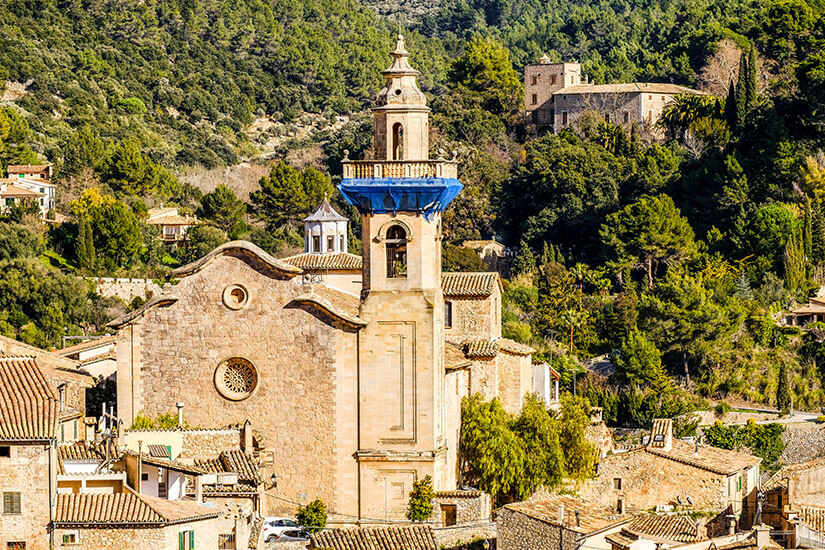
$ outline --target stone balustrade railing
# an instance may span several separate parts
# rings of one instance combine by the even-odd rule
[[[360,161],[346,160],[342,161],[344,178],[420,178],[457,178],[457,162],[450,160],[440,160],[412,161],[396,161],[366,160]]]

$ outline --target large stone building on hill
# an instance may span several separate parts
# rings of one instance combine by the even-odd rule
[[[189,425],[215,428],[251,420],[266,446],[256,451],[261,478],[267,482],[263,514],[294,512],[295,504],[321,498],[328,505],[332,521],[368,523],[403,517],[414,480],[432,475],[440,506],[450,506],[445,497],[459,486],[458,449],[461,398],[476,390],[489,397],[500,396],[506,408],[516,413],[531,385],[531,348],[500,337],[501,290],[497,274],[441,274],[441,213],[460,190],[455,161],[428,159],[428,108],[416,82],[417,72],[409,66],[403,39],[399,36],[391,67],[384,72],[387,81],[375,109],[374,161],[345,161],[341,193],[362,215],[362,258],[346,252],[346,228],[326,200],[307,222],[306,253],[279,261],[249,242],[233,242],[222,245],[199,260],[172,272],[177,282],[137,310],[114,322],[117,333],[118,414],[128,426],[139,413],[152,416],[175,411],[177,402],[184,404]],[[278,487],[268,483],[275,474]]]
[[[547,56],[543,56],[537,64],[527,65],[524,70],[525,107],[528,124],[551,129],[555,133],[576,123],[585,112],[595,112],[608,122],[625,126],[637,123],[641,127],[651,129],[659,119],[666,104],[670,103],[678,94],[700,94],[704,92],[669,83],[625,83],[596,85],[582,80],[580,63],[551,63]]]

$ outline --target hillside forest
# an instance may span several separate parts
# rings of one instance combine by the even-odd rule
[[[825,404],[825,324],[789,327],[783,314],[817,294],[825,276],[825,4],[820,0],[472,0],[415,2],[411,11],[390,0],[160,0],[7,0],[0,7],[0,169],[20,163],[51,163],[59,189],[54,223],[43,225],[28,206],[10,208],[0,223],[0,333],[43,347],[61,346],[65,335],[100,334],[110,318],[138,305],[96,295],[89,276],[167,277],[172,269],[231,239],[247,239],[279,257],[302,249],[301,221],[327,193],[351,222],[350,250],[359,253],[360,219],[335,191],[345,150],[355,159],[370,154],[372,127],[370,107],[400,26],[431,107],[431,151],[456,151],[465,188],[444,217],[444,269],[486,270],[474,252],[459,246],[463,240],[496,237],[518,253],[504,271],[503,335],[531,345],[561,373],[563,385],[603,407],[608,424],[645,427],[653,417],[673,417],[715,401],[815,410]],[[544,53],[554,61],[578,60],[593,82],[670,82],[708,91],[708,96],[680,96],[664,113],[657,132],[607,123],[594,113],[560,134],[537,133],[524,123],[522,69]],[[150,208],[163,204],[208,222],[193,229],[184,247],[167,249],[145,219]],[[187,174],[221,173],[239,165],[259,167],[263,175],[249,190],[228,184],[206,186]],[[609,362],[616,370],[608,377],[589,374],[592,361]]]

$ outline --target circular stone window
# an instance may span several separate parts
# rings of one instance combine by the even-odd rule
[[[238,310],[245,308],[249,302],[249,295],[245,287],[236,284],[234,285],[230,285],[225,288],[222,295],[222,301],[229,309]]]
[[[239,357],[234,357],[225,360],[219,365],[215,372],[214,381],[216,388],[222,396],[230,400],[239,401],[247,398],[252,395],[258,384],[258,376],[257,371],[250,361]]]

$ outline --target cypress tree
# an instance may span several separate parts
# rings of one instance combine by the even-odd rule
[[[778,376],[777,397],[776,395],[777,403],[777,407],[780,411],[785,412],[789,411],[791,403],[791,399],[787,369],[785,362],[784,361],[780,363]]]
[[[97,263],[90,220],[85,216],[80,220],[76,251],[79,266],[83,270],[89,272],[94,272]]]
[[[817,198],[812,203],[812,219],[811,230],[812,234],[811,253],[811,263],[816,266],[821,266],[825,261],[825,221],[822,214],[821,203]]]
[[[804,211],[804,231],[803,235],[804,241],[804,246],[803,250],[806,264],[811,262],[812,246],[812,210],[810,198],[806,196]]]
[[[804,260],[804,256],[801,243],[801,239],[797,231],[793,231],[786,245],[784,254],[785,284],[787,290],[792,293],[796,292],[803,282],[805,277]]]
[[[747,100],[747,108],[750,109],[755,105],[757,97],[757,58],[754,46],[752,45],[749,52],[747,67],[747,94],[746,92]]]
[[[543,250],[540,259],[540,265],[543,266],[547,265],[555,261],[552,247],[545,241],[543,246]]]
[[[731,130],[735,129],[737,126],[737,116],[736,93],[736,88],[735,83],[731,80],[725,105],[725,113],[724,111],[725,118]]]
[[[536,262],[535,255],[527,244],[523,239],[520,243],[519,252],[514,264],[514,270],[516,274],[535,274]]]
[[[747,85],[747,61],[745,53],[743,51],[740,55],[739,72],[735,90],[736,122],[736,126],[740,128],[743,123],[748,110]]]

